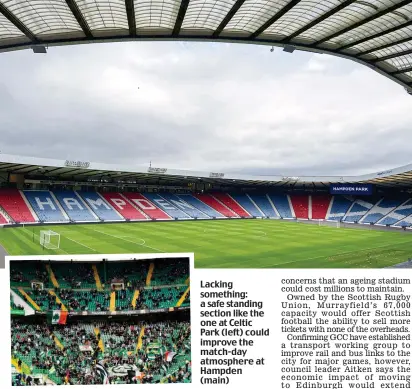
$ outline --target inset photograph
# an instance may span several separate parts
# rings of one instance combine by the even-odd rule
[[[191,383],[190,271],[190,257],[143,255],[134,255],[100,255],[17,257],[8,257],[10,273],[11,350],[12,386],[53,385],[145,384],[162,383]]]

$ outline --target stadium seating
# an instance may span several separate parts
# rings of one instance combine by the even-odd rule
[[[228,194],[226,193],[222,193],[216,192],[218,193],[213,193],[213,197],[215,198],[227,207],[231,209],[233,212],[242,217],[247,217],[248,219],[251,215],[240,205]]]
[[[24,195],[37,215],[40,221],[45,222],[61,222],[68,221],[68,219],[62,212],[59,206],[49,191],[23,191]]]
[[[100,193],[110,205],[126,219],[131,220],[145,220],[149,218],[136,207],[135,207],[125,198],[120,193],[110,192]]]
[[[404,202],[404,200],[394,199],[388,199],[384,198],[384,199],[373,206],[373,207],[367,214],[364,218],[359,221],[364,224],[373,223],[377,223],[383,218],[395,209]]]
[[[0,212],[0,225],[8,224],[9,222]]]
[[[35,260],[22,262],[20,261],[10,261],[10,280],[11,286],[20,287],[31,287],[31,282],[36,281],[44,283],[45,288],[51,287],[51,283],[49,279],[48,273],[46,268],[44,262],[36,261]]]
[[[152,219],[168,220],[172,218],[165,212],[150,201],[140,193],[124,193],[124,196],[129,200],[136,206]]]
[[[75,262],[71,263],[65,262],[61,262],[53,261],[50,266],[58,283],[60,288],[86,288],[95,289],[96,287],[92,265],[88,263],[79,263]],[[99,273],[100,278],[102,278],[102,267],[101,263],[97,263],[95,266]]]
[[[246,210],[251,216],[256,217],[260,217],[264,216],[264,215],[251,200],[246,194],[231,194],[231,197],[238,203],[242,206],[242,208]]]
[[[184,284],[189,276],[189,265],[187,261],[183,259],[177,259],[167,258],[169,259],[158,260],[156,261],[151,281],[151,285],[154,286],[173,285]]]
[[[289,219],[294,217],[292,213],[292,210],[287,195],[280,194],[276,194],[274,195],[268,195],[267,197],[271,200],[273,204],[276,208],[280,216],[281,217],[285,219]]]
[[[296,218],[304,219],[308,219],[309,217],[309,204],[308,199],[309,199],[308,195],[290,195],[290,199],[293,207]]]
[[[224,218],[224,216],[213,208],[207,205],[206,204],[195,197],[191,195],[184,194],[180,194],[176,196],[182,200],[186,202],[208,216],[214,218]]]
[[[115,279],[123,280],[127,287],[138,288],[145,285],[145,283],[149,267],[149,264],[145,261],[123,262],[119,262],[113,261],[107,263],[106,267],[107,271],[107,279],[109,283]]]
[[[16,189],[0,189],[0,205],[4,210],[15,222],[20,223],[31,223],[36,222],[36,220],[25,201],[21,194],[21,192]]]
[[[230,209],[225,205],[221,202],[212,196],[207,194],[196,194],[195,197],[210,207],[214,209],[226,217],[240,217],[235,212]]]
[[[191,217],[186,213],[176,206],[170,203],[164,198],[158,194],[152,193],[145,193],[145,197],[158,207],[168,214],[170,216],[177,219],[191,219]]]
[[[311,197],[312,213],[312,219],[319,220],[325,220],[330,204],[331,200],[331,196],[319,195],[312,195]]]
[[[367,201],[363,198],[360,198],[355,200],[352,206],[347,213],[343,220],[343,221],[348,222],[359,222],[366,213],[373,207],[376,202],[376,201],[373,200],[368,198],[369,201]]]
[[[333,196],[331,200],[332,204],[330,208],[329,214],[326,215],[326,219],[330,220],[334,220],[341,221],[347,212],[350,208],[353,202],[353,200],[347,197],[343,196]]]
[[[411,215],[412,215],[412,199],[409,199],[387,215],[385,218],[380,221],[380,224],[386,225],[390,224],[388,225],[402,226],[402,225],[401,221]]]
[[[254,202],[260,209],[264,214],[266,217],[275,218],[279,218],[279,216],[274,209],[267,196],[265,195],[251,195],[250,197]]]
[[[70,219],[77,222],[86,221],[95,221],[99,218],[89,209],[81,198],[73,191],[54,191],[53,193]]]
[[[101,220],[108,221],[113,221],[124,220],[122,216],[116,211],[96,192],[77,191],[77,193],[82,197],[91,209]]]
[[[187,288],[185,287],[164,287],[160,288],[145,289],[143,293],[142,300],[143,305],[144,303],[144,308],[151,309],[168,308],[175,307],[178,301],[183,294]]]
[[[179,208],[187,214],[193,218],[204,219],[210,219],[210,216],[196,208],[187,202],[183,200],[175,195],[170,193],[165,192],[163,193],[159,193],[161,197],[162,197],[172,204]]]

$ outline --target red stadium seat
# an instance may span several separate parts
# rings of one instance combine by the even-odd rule
[[[251,215],[234,200],[229,194],[225,193],[213,193],[213,197],[214,197],[233,211],[238,215],[242,217],[250,217]]]
[[[238,217],[238,215],[230,209],[228,208],[220,202],[215,198],[209,195],[203,194],[198,194],[194,196],[209,206],[216,210],[223,215],[227,217]]]
[[[291,202],[295,213],[296,218],[304,219],[308,219],[309,217],[309,207],[308,196],[306,195],[290,195]]]
[[[0,205],[15,222],[21,223],[25,223],[36,222],[34,217],[23,198],[20,192],[16,189],[4,189],[0,191]]]
[[[147,215],[153,219],[172,219],[169,215],[155,205],[140,193],[124,193],[124,196]]]
[[[331,196],[325,195],[312,195],[312,219],[318,219],[322,220],[326,219],[327,212],[330,204],[331,198]]]
[[[105,200],[126,219],[133,220],[143,220],[148,218],[141,210],[133,206],[128,199],[123,196],[119,193],[111,192],[109,193],[101,193]]]

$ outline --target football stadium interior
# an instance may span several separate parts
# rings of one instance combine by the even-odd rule
[[[11,358],[13,384],[18,386],[74,384],[169,383],[191,381],[189,258],[132,259],[126,260],[49,260],[10,260]]]
[[[63,161],[2,155],[0,166],[3,183],[0,192],[0,211],[3,226],[0,230],[0,242],[10,255],[45,254],[82,254],[140,252],[195,252],[195,265],[202,267],[385,267],[407,262],[411,256],[412,206],[412,165],[358,177],[311,177],[245,176],[214,172],[192,172],[162,168],[110,165],[79,161]]]

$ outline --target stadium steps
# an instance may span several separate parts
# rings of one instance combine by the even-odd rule
[[[185,285],[189,285],[190,283],[190,277],[188,277],[185,281]]]
[[[126,198],[120,193],[110,192],[106,192],[100,194],[112,207],[126,219],[131,220],[145,220],[149,218],[140,210],[136,207]]]
[[[257,204],[249,194],[246,194],[246,195],[250,201],[260,213],[262,217],[265,217],[265,215],[263,211],[261,210]]]
[[[381,198],[378,202],[373,205],[372,208],[369,209],[359,221],[359,223],[363,223],[363,222],[368,215],[372,212],[373,213],[375,209],[375,207],[379,207],[380,203],[385,199],[383,198]]]
[[[150,286],[153,273],[154,269],[154,262],[151,262],[149,268],[146,279],[146,286]]]
[[[33,299],[20,287],[18,290],[26,299],[32,306],[35,310],[40,311],[41,311],[41,309]]]
[[[55,293],[53,290],[49,290],[49,294],[54,297],[55,297],[55,300],[57,304],[61,304],[61,309],[62,311],[66,311],[67,312],[68,310],[61,300],[60,299]]]
[[[93,264],[92,267],[94,279],[95,279],[96,287],[98,291],[102,291],[103,290],[99,274],[97,268],[95,264]]]
[[[70,217],[69,216],[64,209],[53,192],[51,191],[49,192],[52,198],[56,204],[60,211],[63,215],[64,217],[67,221],[71,221]]]
[[[112,313],[113,312],[116,310],[116,292],[114,291],[112,291],[110,295],[110,302],[109,309]]]
[[[136,347],[136,355],[141,348],[142,348],[143,344],[143,339],[145,332],[145,327],[143,326],[140,331]]]
[[[78,191],[73,191],[78,198],[79,200],[80,198],[81,203],[95,219],[96,220],[101,220],[99,217],[93,210],[89,204]]]
[[[240,217],[225,205],[212,196],[207,194],[194,194],[194,197],[201,201],[205,204],[217,211],[224,216],[230,218],[236,218]]]
[[[94,330],[94,334],[95,332],[96,339],[99,339],[99,334],[100,336],[100,340],[98,342],[98,347],[100,348],[101,352],[104,352],[105,348],[104,349],[104,344],[99,328],[95,327]]]
[[[26,206],[31,214],[33,218],[36,222],[39,222],[39,219],[31,204],[27,198],[22,190],[19,190],[20,195],[22,198]]]
[[[225,205],[238,215],[241,217],[246,217],[248,218],[252,216],[232,197],[229,194],[225,193],[213,193],[213,197]]]
[[[46,268],[48,272],[50,279],[50,280],[55,288],[59,288],[59,284],[51,267],[49,264],[46,264]]]
[[[272,200],[269,195],[266,194],[267,199],[269,203],[272,207],[275,212],[275,214],[278,216],[276,217],[280,217],[280,213],[276,206]]]
[[[23,373],[27,375],[31,374],[31,370],[29,366],[24,362],[22,360],[21,368],[18,367],[18,359],[14,358],[11,358],[11,363],[16,369],[19,373]]]
[[[176,307],[180,307],[182,305],[186,298],[190,290],[190,286],[188,286],[188,287],[182,296],[178,301],[176,305]]]
[[[0,206],[0,224],[6,224],[13,223],[15,222],[11,216]]]
[[[406,205],[406,207],[411,204],[411,200],[409,197],[407,200],[403,202],[397,207],[386,215],[381,218],[376,224],[380,224],[382,222],[387,218],[389,219],[387,220],[393,219],[397,221],[391,223],[392,225],[396,225],[396,224],[404,219],[409,216],[408,212],[405,213],[405,214],[397,212],[404,210]],[[393,217],[395,215],[399,215],[402,217],[398,218]],[[412,207],[411,209],[411,214],[412,212]]]
[[[61,350],[65,349],[64,348],[64,345],[62,343],[54,333],[51,335],[53,335],[53,339],[55,343],[56,347],[57,347]]]
[[[128,199],[131,203],[142,211],[152,219],[157,220],[155,219],[164,220],[168,220],[173,219],[169,215],[140,193],[124,193],[123,196]]]
[[[2,189],[0,192],[0,204],[2,208],[15,222],[28,223],[35,223],[37,220],[30,211],[23,196],[19,190],[15,189]]]
[[[133,309],[136,309],[137,300],[138,300],[140,294],[139,290],[135,290],[133,296],[131,306],[132,304]]]

